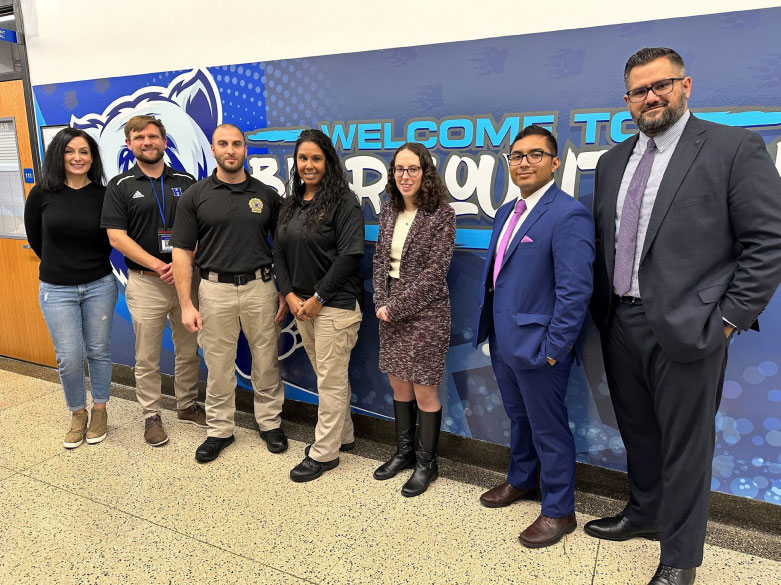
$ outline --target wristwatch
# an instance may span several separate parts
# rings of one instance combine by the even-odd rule
[[[322,297],[315,291],[313,297],[314,295],[315,300],[322,305],[326,302],[324,298]]]

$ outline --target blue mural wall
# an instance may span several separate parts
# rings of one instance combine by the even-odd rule
[[[690,106],[695,115],[726,124],[749,127],[762,134],[778,167],[781,130],[781,56],[774,40],[781,29],[781,8],[464,42],[147,74],[33,87],[39,126],[47,132],[51,126],[70,125],[88,130],[99,140],[109,174],[125,170],[133,161],[123,144],[122,124],[132,115],[145,112],[161,116],[169,130],[168,162],[203,179],[214,167],[206,139],[217,124],[230,121],[244,130],[249,144],[248,171],[281,192],[291,161],[293,143],[302,127],[320,127],[330,135],[342,157],[353,188],[362,199],[366,225],[366,254],[361,266],[366,286],[365,316],[350,367],[354,410],[384,417],[392,416],[392,398],[386,378],[377,371],[378,327],[371,298],[371,258],[390,155],[406,139],[425,143],[434,154],[458,217],[457,249],[448,279],[453,303],[451,346],[442,388],[445,431],[501,444],[509,443],[509,428],[485,348],[471,349],[480,275],[494,214],[502,203],[517,196],[503,155],[516,131],[531,123],[546,125],[558,136],[562,163],[557,179],[562,187],[590,208],[595,164],[601,154],[636,131],[624,107],[622,73],[626,58],[643,46],[672,46],[681,53],[694,80]],[[761,318],[762,334],[745,333],[733,340],[721,408],[717,417],[717,440],[712,489],[781,505],[781,295],[777,295]],[[582,367],[574,367],[567,400],[580,461],[623,470],[624,450],[610,403],[596,330],[589,323]],[[288,399],[316,402],[315,379],[292,322],[287,324],[280,335],[280,355]],[[114,361],[133,365],[133,333],[122,296],[113,341]],[[237,359],[237,380],[248,389],[249,354],[243,341]],[[171,337],[165,338],[163,368],[172,373]],[[121,255],[111,257],[120,283],[125,283],[125,267]]]

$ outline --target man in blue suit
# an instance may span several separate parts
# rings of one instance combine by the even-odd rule
[[[508,158],[511,179],[520,189],[522,196],[498,209],[486,258],[475,348],[488,338],[493,369],[511,425],[511,454],[507,481],[482,495],[481,503],[488,507],[501,507],[536,494],[538,482],[542,493],[542,514],[519,535],[519,541],[527,547],[538,548],[554,544],[577,527],[574,509],[575,445],[569,426],[565,397],[571,365],[592,291],[592,264],[594,257],[594,226],[590,213],[584,206],[556,186],[553,179],[559,164],[556,140],[548,130],[538,126],[528,126],[515,137]]]

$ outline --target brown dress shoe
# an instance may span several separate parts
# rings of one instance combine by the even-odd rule
[[[544,515],[540,514],[536,520],[519,535],[518,540],[525,546],[531,548],[540,548],[552,545],[558,542],[563,536],[572,532],[576,529],[577,525],[576,519],[574,514],[563,518],[551,518]]]
[[[537,488],[521,489],[516,489],[507,482],[501,484],[492,488],[481,495],[480,502],[483,506],[491,508],[496,508],[508,506],[515,501],[522,498],[531,499],[537,494]]]

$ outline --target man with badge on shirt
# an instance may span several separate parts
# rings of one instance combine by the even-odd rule
[[[276,191],[252,177],[245,171],[246,145],[242,131],[232,124],[221,124],[212,134],[212,153],[218,165],[211,176],[195,184],[182,198],[172,236],[174,276],[182,308],[182,321],[189,331],[198,331],[208,372],[206,395],[207,440],[196,449],[195,459],[202,463],[215,460],[223,449],[234,442],[235,388],[235,358],[240,329],[244,332],[252,355],[251,377],[254,393],[254,411],[261,435],[271,453],[281,453],[288,448],[287,438],[280,426],[284,392],[279,372],[276,326],[287,312],[287,302],[277,291],[272,270],[272,255],[270,239],[275,230],[282,199]],[[191,301],[189,291],[194,261],[201,278],[198,309]]]
[[[181,311],[173,280],[170,235],[180,197],[195,181],[193,176],[165,165],[164,157],[167,146],[166,130],[162,122],[152,116],[141,115],[130,118],[124,128],[127,147],[135,157],[136,163],[131,169],[113,178],[108,184],[102,214],[101,227],[106,228],[112,246],[125,256],[128,273],[126,300],[135,332],[135,370],[136,392],[145,420],[144,439],[150,446],[160,446],[169,441],[161,420],[161,378],[159,366],[162,337],[166,322],[170,320],[174,351],[174,388],[177,404],[177,418],[179,422],[206,428],[205,411],[197,402],[200,362],[196,335],[185,328],[181,321]]]

